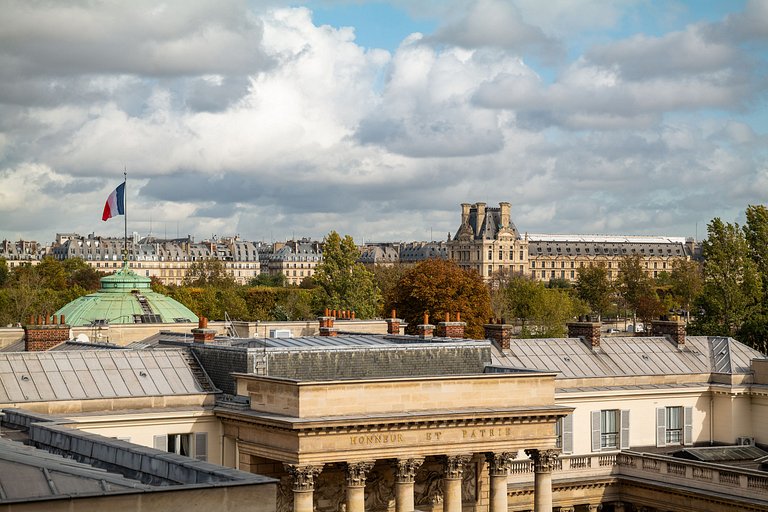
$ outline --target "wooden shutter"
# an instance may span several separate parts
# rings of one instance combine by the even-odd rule
[[[620,429],[620,449],[629,449],[630,445],[630,440],[629,436],[630,430],[630,410],[621,410]]]
[[[569,454],[573,453],[573,414],[569,414],[562,419],[562,452],[565,454]]]
[[[666,447],[666,407],[656,408],[656,447]]]
[[[155,449],[167,452],[168,450],[168,435],[155,435],[154,437],[153,446]]]
[[[599,452],[601,449],[601,411],[591,411],[591,436],[592,452]]]
[[[208,446],[207,437],[207,433],[203,432],[195,433],[195,450],[194,457],[199,460],[207,461],[207,450]]]
[[[693,442],[693,407],[684,407],[684,445],[691,445]]]

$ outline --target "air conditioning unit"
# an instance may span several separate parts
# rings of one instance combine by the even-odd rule
[[[755,441],[754,437],[751,437],[741,436],[736,438],[736,444],[740,446],[754,446],[755,442]]]
[[[270,337],[273,338],[291,338],[293,337],[292,332],[290,329],[270,329]]]

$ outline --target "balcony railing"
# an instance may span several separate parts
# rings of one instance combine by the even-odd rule
[[[635,477],[647,480],[657,480],[661,485],[717,492],[753,500],[764,500],[768,505],[768,476],[765,472],[743,468],[730,467],[709,463],[685,460],[663,455],[647,454],[630,451],[623,451],[610,454],[594,454],[582,456],[566,456],[560,457],[552,475],[554,484],[559,480],[585,479],[606,477],[629,478]],[[533,485],[533,461],[523,459],[512,462],[509,479],[509,485]]]

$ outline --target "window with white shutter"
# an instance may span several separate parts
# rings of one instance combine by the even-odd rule
[[[569,414],[561,419],[562,423],[562,441],[561,446],[563,454],[573,454],[573,414]]]
[[[620,433],[620,449],[630,449],[630,439],[629,435],[630,431],[630,410],[621,410]]]
[[[683,440],[685,445],[689,445],[693,444],[693,407],[684,407],[684,438]]]
[[[195,450],[194,457],[199,460],[207,461],[208,454],[208,450],[207,433],[203,432],[195,433]]]

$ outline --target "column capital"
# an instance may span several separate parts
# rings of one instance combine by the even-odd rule
[[[525,452],[534,462],[534,472],[538,473],[545,472],[550,472],[556,468],[557,461],[560,451],[556,449],[538,450],[540,449],[526,449]]]
[[[516,458],[517,454],[510,452],[485,452],[485,459],[489,466],[489,476],[507,476],[509,467],[511,461]]]
[[[413,483],[415,480],[415,476],[419,468],[424,463],[424,458],[413,457],[415,458],[397,459],[395,471],[396,482],[401,483]]]
[[[356,462],[348,462],[346,465],[346,483],[348,487],[364,487],[366,482],[367,474],[374,466],[374,461],[360,461]]]
[[[292,479],[292,491],[313,491],[315,480],[322,470],[324,465],[300,465],[284,463],[284,467],[291,477]]]
[[[601,509],[602,511],[602,504],[588,504],[587,507],[587,511],[590,512],[599,512]]]
[[[445,463],[444,467],[446,479],[461,479],[463,474],[464,466],[471,460],[472,456],[470,455],[449,455],[445,457]]]
[[[559,507],[559,512],[575,512],[575,507],[573,506],[563,506]]]

